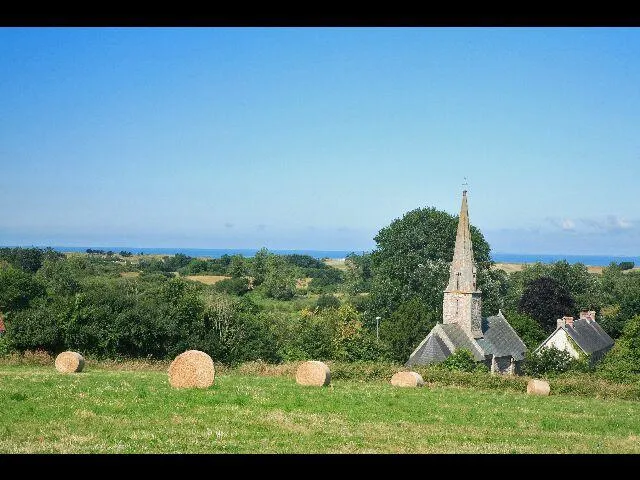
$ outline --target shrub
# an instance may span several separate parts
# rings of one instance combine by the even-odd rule
[[[551,374],[557,374],[565,372],[572,368],[574,361],[573,357],[566,351],[558,349],[554,347],[545,348],[536,353],[527,352],[525,358],[523,367],[525,374],[532,376],[539,376]]]
[[[329,294],[323,294],[319,296],[319,297],[316,303],[316,309],[321,310],[328,308],[339,308],[341,304],[339,299],[333,295]]]
[[[32,300],[45,294],[45,287],[32,275],[12,266],[5,268],[0,268],[0,311],[5,311],[18,310],[26,308]]]
[[[214,284],[214,290],[232,295],[239,296],[243,295],[249,291],[249,281],[247,277],[232,277],[234,278],[225,279],[218,282]]]
[[[633,261],[622,261],[624,262],[620,262],[618,265],[621,270],[628,270],[633,269],[635,264],[634,263]]]
[[[601,372],[608,378],[617,379],[640,374],[640,315],[636,315],[628,321],[624,327],[621,337],[617,340],[613,348],[607,353],[602,361],[597,368]]]
[[[6,326],[7,329],[5,335],[9,344],[16,349],[20,351],[29,350],[45,350],[49,352],[54,352],[63,350],[63,334],[59,326],[60,322],[58,310],[51,304],[41,299],[31,308],[17,312],[7,319]]]
[[[457,349],[454,353],[447,358],[441,365],[445,368],[452,371],[468,372],[487,371],[487,367],[482,363],[476,361],[472,353],[466,349]]]
[[[7,337],[5,333],[0,333],[0,357],[2,357],[6,356],[10,353],[12,349],[11,348]]]

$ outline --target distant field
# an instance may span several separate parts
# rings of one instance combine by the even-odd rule
[[[518,263],[495,263],[492,268],[495,269],[499,269],[503,270],[508,273],[516,272],[522,270],[526,264]],[[601,266],[587,266],[587,271],[590,273],[601,274],[605,267]],[[635,267],[631,270],[627,270],[624,272],[635,271],[640,270],[640,267]]]
[[[190,276],[185,276],[186,279],[200,282],[208,285],[212,285],[222,280],[231,278],[233,278],[229,276],[207,275],[192,275]]]
[[[526,264],[516,263],[495,263],[493,267],[495,269],[499,269],[503,270],[508,273],[516,272],[522,270]],[[587,266],[588,273],[594,273],[601,274],[604,267],[600,266]]]
[[[52,366],[1,366],[0,371],[0,453],[640,453],[640,402],[559,395],[533,397],[517,392],[434,386],[417,389],[394,388],[386,381],[334,380],[329,388],[301,387],[290,377],[270,377],[229,373],[217,375],[214,385],[208,389],[180,390],[169,387],[166,372],[149,370],[109,370],[88,366],[81,374],[58,374]]]
[[[119,274],[123,277],[128,278],[135,278],[140,276],[140,272],[122,272]]]
[[[344,259],[325,259],[324,262],[326,265],[334,267],[340,270],[346,270],[347,268]]]

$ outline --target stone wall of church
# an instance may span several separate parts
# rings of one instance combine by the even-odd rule
[[[443,324],[456,323],[473,338],[480,338],[482,335],[481,324],[482,320],[481,315],[481,294],[477,293],[455,292],[445,292],[443,302]]]
[[[507,356],[497,357],[485,360],[485,363],[489,369],[492,373],[509,374],[519,375],[522,374],[522,361],[512,361],[512,357],[509,355]]]

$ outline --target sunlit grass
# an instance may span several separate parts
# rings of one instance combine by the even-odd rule
[[[215,384],[207,389],[173,389],[168,384],[166,372],[150,370],[113,370],[89,366],[80,374],[59,374],[52,366],[0,366],[0,453],[437,453],[640,453],[640,401],[609,400],[561,395],[534,397],[517,392],[440,386],[420,389],[395,388],[385,381],[361,382],[335,379],[328,388],[300,387],[291,376],[268,376],[248,375],[230,370],[216,376]]]

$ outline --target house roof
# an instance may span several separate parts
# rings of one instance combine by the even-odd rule
[[[524,354],[527,350],[527,348],[515,331],[509,324],[503,315],[501,313],[483,319],[482,324],[483,338],[476,340],[480,345],[486,354],[490,354],[497,357],[506,356],[511,356],[516,360],[520,360],[524,359]]]
[[[566,325],[562,327],[567,333],[584,352],[588,354],[610,347],[614,344],[614,340],[593,320],[584,318],[574,320],[573,325]]]

